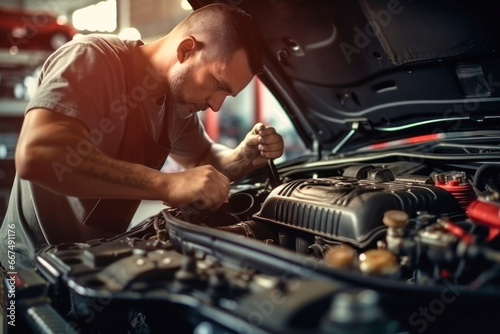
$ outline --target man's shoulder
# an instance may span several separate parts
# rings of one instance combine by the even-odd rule
[[[95,34],[90,34],[78,38],[66,44],[62,48],[80,47],[87,48],[92,48],[97,49],[105,53],[110,52],[110,51],[116,53],[127,50],[127,46],[126,42],[115,35]]]
[[[96,43],[100,43],[104,42],[111,43],[123,43],[123,41],[117,36],[116,35],[104,34],[93,33],[93,34],[84,35],[75,39],[71,42],[69,43],[92,43],[90,44]]]

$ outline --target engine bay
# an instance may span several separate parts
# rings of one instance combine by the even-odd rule
[[[19,307],[29,310],[31,329],[45,326],[47,319],[69,332],[100,333],[112,332],[143,333],[162,333],[170,323],[169,333],[440,333],[447,330],[480,330],[487,333],[499,325],[493,313],[500,305],[500,251],[498,235],[500,231],[499,165],[488,164],[472,168],[432,168],[424,162],[401,161],[387,163],[282,169],[279,180],[272,185],[265,175],[258,175],[233,185],[228,201],[216,211],[209,212],[190,207],[165,209],[122,234],[112,238],[50,246],[37,256],[37,279],[34,272],[20,274],[25,286],[17,291],[27,296]]]

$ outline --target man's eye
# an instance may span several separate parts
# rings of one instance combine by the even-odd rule
[[[217,90],[221,90],[225,91],[226,89],[222,84],[217,81],[216,84],[216,88]]]

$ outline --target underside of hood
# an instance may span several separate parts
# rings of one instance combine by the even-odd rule
[[[263,0],[226,2],[242,8],[251,14],[261,29],[264,43],[265,68],[261,78],[282,104],[305,141],[311,147],[317,146],[326,151],[341,152],[381,140],[456,129],[467,130],[497,126],[500,101],[500,61],[498,53],[500,24],[498,17],[500,4],[494,1],[372,0],[345,1]],[[195,9],[212,1],[190,1]]]

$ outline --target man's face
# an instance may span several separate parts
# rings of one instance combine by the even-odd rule
[[[171,81],[171,97],[174,110],[180,118],[187,118],[199,111],[210,108],[214,111],[218,111],[225,99],[228,95],[235,96],[250,82],[253,76],[249,66],[246,54],[243,50],[238,50],[227,63],[218,60],[206,61],[194,58],[185,62],[174,74]]]

